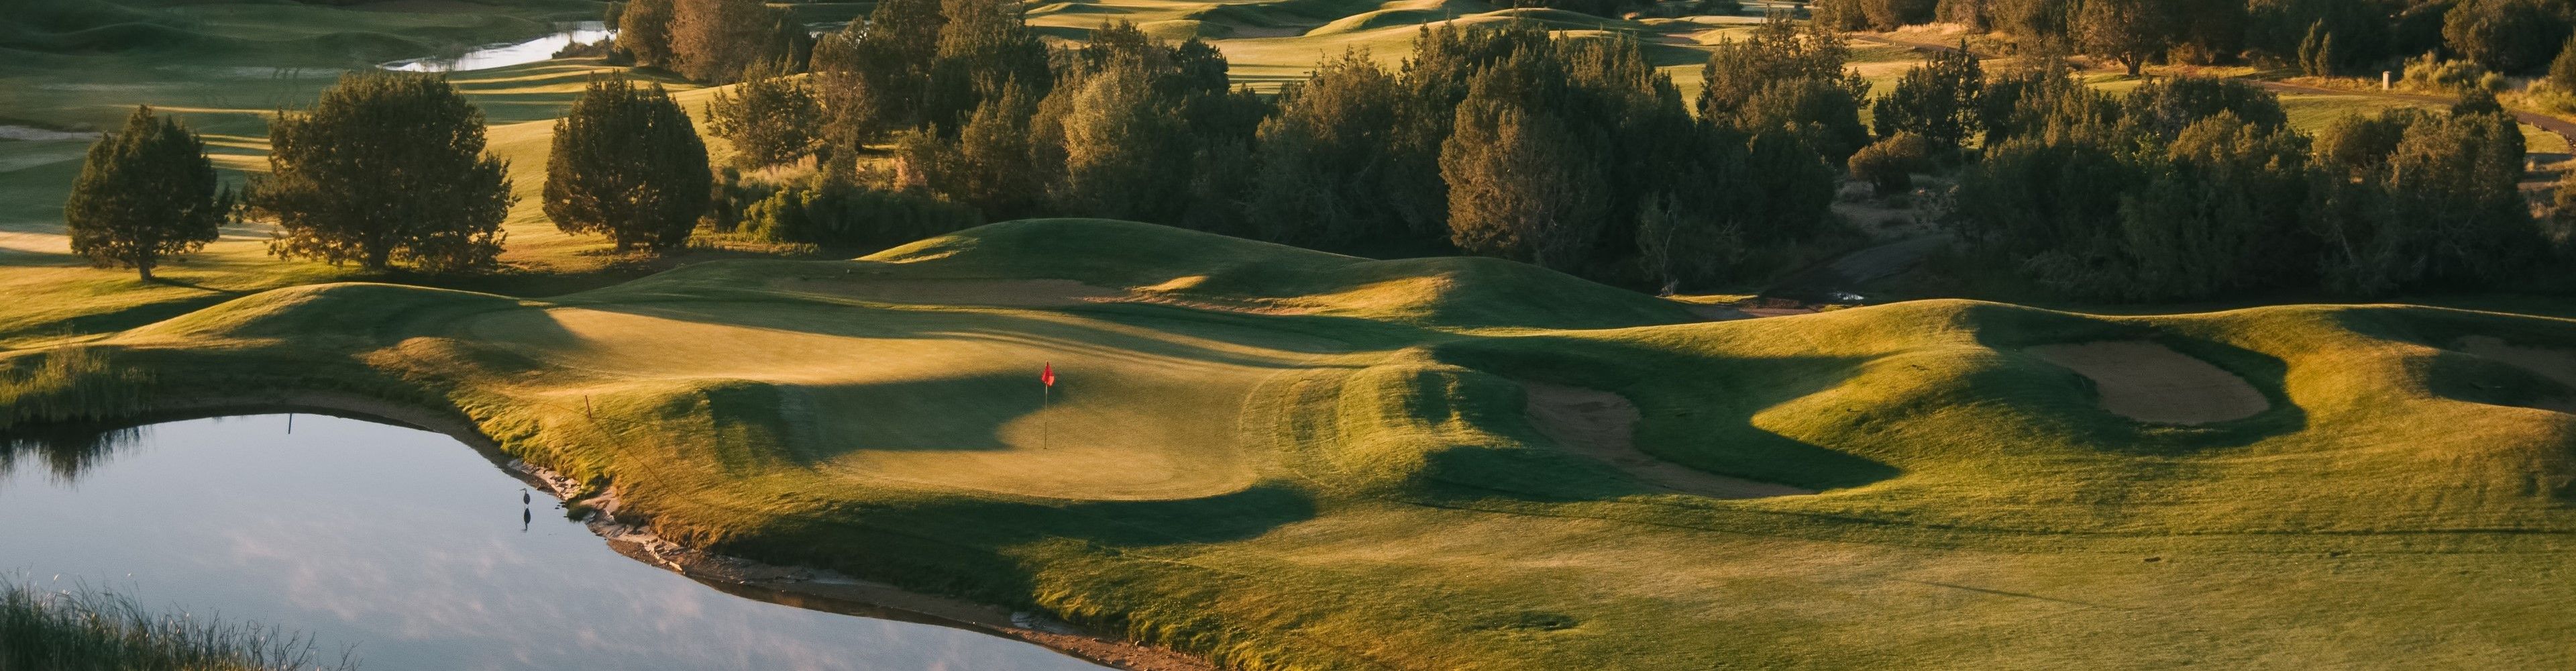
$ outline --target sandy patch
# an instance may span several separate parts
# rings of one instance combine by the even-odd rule
[[[853,277],[845,279],[790,278],[772,281],[772,286],[791,291],[820,294],[884,303],[947,305],[976,305],[1006,307],[1066,307],[1127,297],[1127,292],[1090,285],[1078,281],[1058,279],[878,279]]]
[[[2102,407],[2110,412],[2148,423],[2195,425],[2241,419],[2269,409],[2268,399],[2244,380],[2205,361],[2182,354],[2160,344],[2141,340],[2036,346],[2026,351],[2044,360],[2069,369],[2093,381]]]
[[[2522,368],[2572,388],[2576,388],[2576,351],[2511,345],[2499,338],[2488,336],[2471,336],[2460,341],[2458,350],[2470,354]],[[2576,398],[2556,398],[2537,403],[2538,408],[2576,415]]]
[[[1527,400],[1526,414],[1539,431],[1571,451],[1609,463],[1645,482],[1671,491],[1725,499],[1742,499],[1811,494],[1812,490],[1709,473],[1656,458],[1637,449],[1632,442],[1633,429],[1641,414],[1631,402],[1616,393],[1566,386],[1524,382]]]

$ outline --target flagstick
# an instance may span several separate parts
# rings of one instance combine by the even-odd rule
[[[1051,406],[1051,384],[1043,386],[1042,397],[1042,450],[1051,448],[1051,416],[1046,412]]]

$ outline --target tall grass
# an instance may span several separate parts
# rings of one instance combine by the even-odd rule
[[[102,352],[92,347],[76,345],[0,360],[0,430],[30,423],[106,420],[130,415],[142,409],[144,393],[149,377],[143,371],[113,365]]]
[[[357,668],[351,661],[322,662],[313,641],[304,635],[248,624],[145,611],[130,597],[88,588],[48,591],[26,582],[0,584],[0,671],[318,671]]]

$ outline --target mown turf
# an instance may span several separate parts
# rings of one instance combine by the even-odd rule
[[[807,563],[1054,613],[1256,669],[1495,669],[1783,667],[2008,668],[2566,666],[2576,628],[2563,558],[2576,547],[2576,416],[2527,407],[2576,389],[2457,348],[2476,335],[2528,348],[2576,349],[2576,321],[2414,306],[2287,306],[2198,315],[2103,317],[1967,301],[1930,301],[1740,322],[1686,323],[1665,303],[1524,266],[1483,262],[1372,262],[1150,226],[1085,219],[1001,223],[851,261],[721,261],[546,301],[379,284],[333,284],[265,292],[94,343],[86,355],[153,371],[150,397],[331,389],[462,410],[513,453],[611,490],[668,536],[772,561]],[[2026,351],[2040,345],[2143,338],[2244,376],[2273,406],[2255,417],[2188,428],[2138,424],[2099,408],[2085,379]],[[1615,391],[1641,407],[1640,449],[1701,470],[1826,490],[1813,496],[1724,501],[1668,492],[1547,441],[1522,415],[1521,380]],[[1063,382],[1043,407],[1035,372],[1052,361]]]

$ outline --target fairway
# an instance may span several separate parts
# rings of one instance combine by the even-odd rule
[[[2448,103],[2354,90],[2266,89],[2288,72],[2162,64],[2145,79],[2096,54],[2066,82],[1910,76],[1937,43],[1988,47],[1944,26],[1858,36],[1846,54],[1798,54],[1784,31],[1711,67],[1710,119],[1695,110],[1716,47],[1754,35],[1772,1],[1720,16],[1658,2],[1602,16],[1485,0],[1126,0],[1028,3],[1017,43],[956,26],[1020,28],[1001,13],[922,3],[849,60],[902,46],[933,60],[904,75],[815,67],[808,110],[766,131],[830,126],[766,161],[761,137],[715,129],[719,98],[760,92],[582,56],[449,75],[511,176],[497,267],[429,273],[416,258],[377,271],[271,256],[277,225],[243,222],[144,281],[71,252],[66,201],[97,134],[145,103],[201,132],[220,179],[237,184],[270,170],[270,121],[355,70],[529,38],[602,14],[589,0],[402,0],[347,6],[158,1],[105,29],[1,34],[0,126],[0,430],[232,410],[378,416],[449,433],[555,495],[621,552],[722,590],[1000,632],[1101,661],[1074,638],[1198,671],[1732,669],[2576,668],[2576,313],[2561,294],[2576,214],[2547,212],[2546,165],[2443,154],[2514,137],[2512,121],[2434,129]],[[620,144],[570,105],[603,72],[667,87],[651,127],[685,180],[603,187],[642,157],[560,162],[555,143]],[[2017,138],[1987,117],[1937,150],[1876,141],[1879,175],[1809,142],[1841,142],[1806,113],[1965,123],[1968,83],[1986,115],[2032,116]],[[2393,108],[2437,111],[2347,146],[2209,118],[2155,129],[2243,94],[2302,134]],[[810,28],[868,15],[876,3],[784,4]],[[1194,47],[1084,42],[1116,20]],[[2564,139],[2528,124],[2507,159],[2564,152]],[[543,491],[509,493],[520,529],[545,513]],[[613,247],[608,222],[661,226],[639,246]],[[2369,167],[2321,156],[2383,139]],[[2532,253],[2489,277],[2478,250]],[[1309,78],[1346,55],[1387,66]],[[718,173],[712,205],[698,197],[701,152]],[[687,201],[659,215],[577,209]],[[1746,72],[1814,68],[1774,89]],[[1460,37],[1432,25],[1544,28]],[[1041,37],[1053,65],[1007,59]],[[2474,174],[2427,187],[2420,164]],[[1635,37],[1600,50],[1550,39]],[[796,22],[763,34],[799,49]]]
[[[514,456],[559,473],[587,496],[674,542],[771,562],[815,566],[1052,615],[1246,669],[1554,669],[1558,668],[2164,666],[2224,657],[2259,667],[2564,664],[2576,621],[2548,605],[2575,599],[2562,559],[2576,544],[2576,417],[2562,412],[2576,321],[2413,306],[2286,306],[2197,315],[2105,317],[1965,301],[1924,301],[1783,317],[1700,323],[1681,305],[1523,266],[1464,259],[1369,261],[1148,225],[1096,220],[1029,220],[985,226],[851,261],[720,260],[546,301],[377,284],[325,284],[255,294],[97,342],[88,350],[155,374],[136,394],[174,401],[231,393],[344,392],[457,413]],[[10,352],[18,367],[58,353]],[[22,404],[53,392],[20,386]]]

